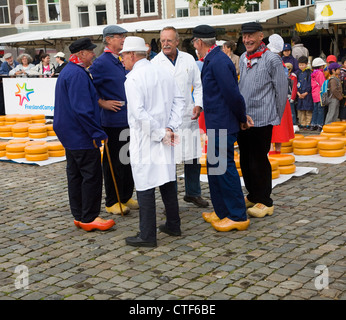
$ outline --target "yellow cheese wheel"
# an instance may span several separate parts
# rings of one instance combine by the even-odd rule
[[[327,140],[330,138],[326,136],[316,135],[310,135],[309,137],[310,139],[314,139],[318,141],[322,141]]]
[[[61,142],[59,141],[52,141],[50,142],[46,142],[46,146],[47,145],[49,151],[60,150],[64,150],[64,148]],[[200,160],[201,166],[203,162],[203,164],[206,165],[206,157],[201,157]]]
[[[41,141],[35,140],[37,141],[30,141],[26,142],[26,146],[35,145],[45,145],[46,143],[46,141]]]
[[[346,122],[344,121],[334,121],[336,122],[332,122],[331,125],[337,125],[344,126],[345,131],[346,129]],[[1,122],[1,118],[0,120]]]
[[[234,157],[235,165],[236,163],[236,168],[240,168],[240,158],[238,157]]]
[[[36,120],[45,119],[45,115],[43,114],[32,114],[31,116],[32,120]]]
[[[6,125],[12,125],[16,124],[16,122],[5,122]]]
[[[16,118],[16,122],[27,122],[32,121],[32,119],[31,115],[17,115]]]
[[[56,135],[55,131],[49,130],[48,132],[47,130],[47,135],[50,136],[56,136]]]
[[[294,148],[293,153],[296,155],[311,155],[318,154],[318,148]]]
[[[6,115],[5,117],[5,121],[8,122],[16,122],[16,119],[17,115]]]
[[[296,171],[296,167],[293,163],[292,165],[283,166],[279,166],[280,175],[281,174],[291,174],[295,172]]]
[[[57,150],[53,151],[48,151],[49,157],[61,157],[65,156],[65,150]],[[207,167],[202,167],[205,168]]]
[[[4,115],[0,115],[0,122],[5,122],[6,120],[6,116]]]
[[[6,151],[9,152],[23,152],[26,150],[24,150],[26,145],[24,144],[26,143],[10,143],[6,145]]]
[[[320,149],[327,150],[331,150],[340,149],[344,148],[344,142],[339,140],[333,140],[329,139],[325,141],[319,141],[318,144],[318,148]]]
[[[201,171],[200,174],[207,174],[207,168],[205,167],[201,167]]]
[[[284,165],[289,165],[294,163],[295,161],[295,157],[293,155],[285,154],[275,154],[271,155],[267,158],[277,160],[279,162],[279,166]]]
[[[25,158],[25,152],[6,152],[6,157],[9,159],[14,159]]]
[[[301,139],[299,138],[305,138],[305,136],[301,134],[295,134],[294,140],[295,139],[299,139],[297,138]]]
[[[45,145],[33,145],[27,146],[26,144],[25,151],[28,154],[36,154],[47,153],[48,151],[48,147]]]
[[[292,146],[292,142],[294,142],[292,140],[294,139],[292,139],[287,142],[282,142],[281,146],[284,147],[288,147]]]
[[[272,171],[275,170],[277,170],[279,167],[279,161],[274,159],[269,159],[271,166]]]
[[[333,137],[329,139],[332,140],[343,141],[346,147],[346,137]]]
[[[325,132],[321,132],[320,135],[323,136],[330,138],[332,137],[336,137],[343,136],[343,133],[333,133]]]
[[[27,153],[25,155],[26,160],[31,161],[41,161],[48,160],[49,156],[48,153],[35,154],[31,154]]]
[[[317,145],[318,141],[314,139],[305,138],[303,139],[294,139],[293,142],[293,148],[313,148],[317,147]]]
[[[37,139],[42,138],[48,137],[47,136],[47,132],[37,133],[30,133],[29,131],[29,138]]]
[[[343,149],[331,150],[319,149],[319,152],[320,156],[325,157],[341,157],[345,155],[345,148],[341,148]]]
[[[279,177],[280,175],[280,171],[278,168],[277,170],[273,170],[272,173],[272,179],[275,179]]]
[[[6,150],[6,145],[9,143],[6,141],[0,141],[0,150]]]
[[[291,146],[283,147],[282,145],[281,149],[281,153],[292,153],[293,151],[293,146]]]
[[[44,119],[39,119],[37,120],[32,120],[32,123],[35,124],[45,124],[46,120]]]
[[[11,132],[12,130],[12,125],[3,125],[5,126],[0,126],[0,132]]]
[[[20,122],[15,124],[11,127],[12,132],[17,132],[15,133],[24,132],[28,132],[29,124],[30,123],[24,122]]]
[[[20,143],[20,144],[29,142],[31,140],[27,139],[11,139],[13,140],[9,140],[8,143],[11,144],[16,144]]]
[[[52,131],[53,129],[53,125],[51,122],[50,124],[46,124],[47,131]]]
[[[38,124],[34,125],[30,125],[28,129],[29,133],[41,133],[45,132],[46,134],[47,130],[47,127],[43,124]]]
[[[324,125],[322,129],[324,131],[322,132],[333,133],[340,133],[344,131],[344,126],[338,125],[326,124],[328,125]]]
[[[240,168],[237,168],[238,173],[241,178],[242,176],[242,172]]]
[[[12,135],[13,137],[18,138],[28,137],[28,132],[13,132]]]
[[[6,155],[6,150],[0,150],[0,157],[5,157]]]
[[[0,137],[12,137],[12,132],[10,131],[8,132],[0,132]]]

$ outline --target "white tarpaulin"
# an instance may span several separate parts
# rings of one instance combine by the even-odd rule
[[[346,1],[344,0],[340,0],[342,1],[320,1],[316,2],[315,13],[315,18],[316,24],[329,25],[327,24],[334,23],[346,23]]]

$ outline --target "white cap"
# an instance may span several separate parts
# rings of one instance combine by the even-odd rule
[[[227,41],[223,40],[216,40],[216,45],[219,46],[223,46],[223,44]]]
[[[267,46],[267,47],[271,52],[275,53],[279,53],[283,51],[284,44],[284,40],[283,39],[280,35],[276,34],[274,34],[269,37],[269,43]]]
[[[147,52],[149,48],[145,45],[145,43],[144,39],[139,37],[133,36],[128,36],[130,37],[126,37],[123,46],[123,50],[120,51],[120,54],[124,52],[131,52],[135,51],[142,52]]]
[[[326,61],[325,63],[324,60],[322,58],[318,57],[316,58],[312,61],[312,67],[317,67],[326,65]]]
[[[12,53],[8,53],[4,54],[3,58],[6,60],[7,59],[11,57],[12,57]]]
[[[56,58],[57,57],[65,58],[65,54],[63,52],[59,52],[57,53],[55,53],[57,54],[53,56]]]

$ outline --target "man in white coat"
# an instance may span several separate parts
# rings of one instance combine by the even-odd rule
[[[126,75],[125,88],[128,105],[128,121],[130,129],[130,159],[139,205],[139,226],[140,232],[134,237],[126,237],[126,243],[131,246],[152,247],[157,246],[156,233],[155,187],[159,187],[166,211],[166,223],[159,226],[159,230],[173,236],[181,236],[179,211],[176,186],[176,171],[173,148],[178,142],[178,137],[175,132],[181,124],[184,105],[184,99],[173,77],[161,68],[150,63],[146,58],[147,49],[144,39],[137,37],[127,37],[121,52],[125,68],[131,71]]]
[[[160,39],[162,51],[151,60],[152,63],[161,66],[170,74],[175,78],[177,84],[185,99],[185,103],[182,124],[179,129],[180,143],[175,152],[175,158],[177,163],[184,162],[185,190],[184,201],[193,203],[199,207],[208,207],[208,202],[201,197],[200,174],[201,166],[199,162],[201,155],[201,151],[200,134],[198,120],[203,104],[203,98],[201,78],[199,69],[192,55],[178,50],[177,47],[179,43],[179,35],[177,31],[174,27],[166,27],[161,30]]]

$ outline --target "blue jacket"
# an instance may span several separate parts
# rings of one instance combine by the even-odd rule
[[[245,102],[243,97],[239,91],[236,71],[233,63],[230,58],[217,47],[216,47],[206,56],[201,74],[203,89],[203,102],[205,117],[206,129],[227,129],[227,134],[233,134],[238,132],[240,128],[239,125],[240,122],[244,123],[247,121],[246,114]],[[215,135],[219,135],[217,131]]]
[[[101,126],[100,119],[100,109],[98,103],[98,98],[96,90],[88,73],[85,69],[71,62],[69,62],[59,75],[56,85],[55,94],[55,102],[53,128],[64,147],[71,150],[88,149],[92,149],[96,147],[92,144],[94,139],[98,147],[101,147],[101,140],[108,138]]]
[[[299,70],[296,75],[297,75],[297,89],[299,93],[303,93],[308,92],[308,95],[303,99],[299,99],[301,98],[297,97],[297,110],[300,110],[313,111],[312,86],[311,88],[311,71],[310,69],[306,69],[303,71]]]
[[[127,72],[121,62],[112,55],[114,54],[103,52],[93,63],[89,69],[93,77],[94,84],[100,98],[106,100],[110,100],[125,101],[125,106],[121,107],[121,110],[117,112],[101,109],[101,124],[105,127],[128,127],[127,112],[127,104],[124,84]]]
[[[296,59],[291,55],[287,56],[289,57],[283,56],[282,55],[282,59],[285,64],[287,63],[291,63],[293,65],[293,69],[292,72],[296,74],[298,71],[299,70],[298,63],[297,59]]]
[[[2,63],[0,67],[0,75],[8,75],[9,73],[13,68],[10,68],[10,67],[7,61],[6,61]],[[18,62],[14,60],[13,63],[14,67],[15,67],[19,64]]]

